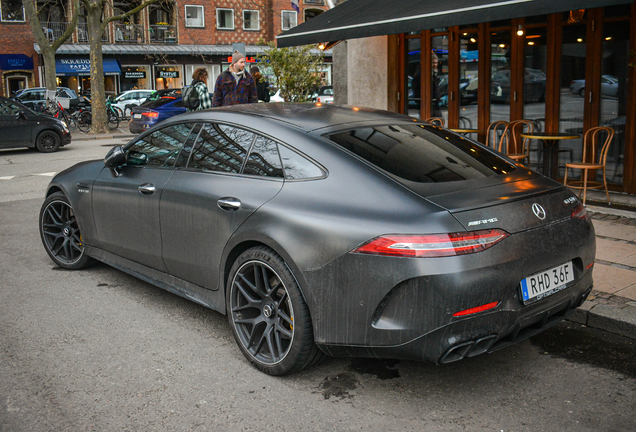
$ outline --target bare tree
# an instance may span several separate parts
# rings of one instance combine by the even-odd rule
[[[110,4],[108,0],[80,0],[86,11],[86,15],[87,29],[90,53],[91,73],[90,71],[91,87],[92,123],[91,133],[96,134],[107,132],[107,117],[103,67],[102,36],[110,22],[123,20],[135,14],[159,0],[147,0],[127,12],[107,17],[104,16],[105,7]],[[133,4],[137,2],[131,1]]]
[[[40,49],[40,52],[44,60],[45,72],[45,81],[47,90],[55,91],[57,86],[56,77],[55,55],[58,48],[72,35],[76,28],[79,14],[79,4],[80,0],[72,0],[70,10],[66,11],[65,15],[71,14],[71,19],[63,33],[57,38],[51,41],[53,34],[48,32],[45,35],[45,28],[40,21],[39,16],[40,11],[37,0],[23,0],[23,4],[35,39]],[[60,5],[64,10],[64,3]],[[45,1],[44,5],[48,4]]]

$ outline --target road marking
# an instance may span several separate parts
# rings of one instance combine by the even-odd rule
[[[3,176],[5,177],[0,177],[0,180],[10,180],[14,178],[16,176]]]
[[[55,175],[57,173],[55,172],[50,172],[48,173],[40,173],[32,174],[32,176],[44,176],[51,177]]]

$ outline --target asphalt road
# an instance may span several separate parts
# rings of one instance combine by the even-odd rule
[[[632,431],[636,422],[636,341],[565,323],[539,336],[498,352],[444,366],[370,359],[329,359],[311,370],[278,379],[258,372],[248,364],[235,344],[225,317],[101,264],[75,273],[55,267],[41,245],[37,226],[38,212],[51,174],[82,160],[102,157],[114,141],[74,142],[60,153],[44,155],[31,151],[0,151],[0,397],[0,431],[404,431]]]

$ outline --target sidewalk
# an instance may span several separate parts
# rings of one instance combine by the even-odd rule
[[[636,196],[626,194],[610,193],[611,205],[607,205],[604,191],[588,191],[587,208],[591,215],[596,232],[597,248],[594,269],[594,288],[587,300],[568,320],[628,337],[636,340]],[[111,133],[96,135],[85,134],[78,131],[73,133],[73,140],[123,139],[128,140],[138,136],[121,127]]]

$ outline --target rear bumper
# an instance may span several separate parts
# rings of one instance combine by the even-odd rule
[[[595,250],[594,231],[590,220],[569,219],[513,235],[486,251],[462,256],[423,259],[382,257],[348,253],[322,269],[303,273],[309,289],[303,290],[312,314],[315,341],[326,352],[333,355],[382,357],[444,362],[494,350],[535,334],[564,318],[583,302],[593,285],[592,270],[585,268],[594,262]],[[575,279],[563,289],[533,303],[523,303],[521,294],[520,281],[528,276],[564,263],[572,261]],[[458,312],[494,302],[499,304],[493,309],[467,316],[452,316]],[[465,353],[446,354],[464,343]]]

